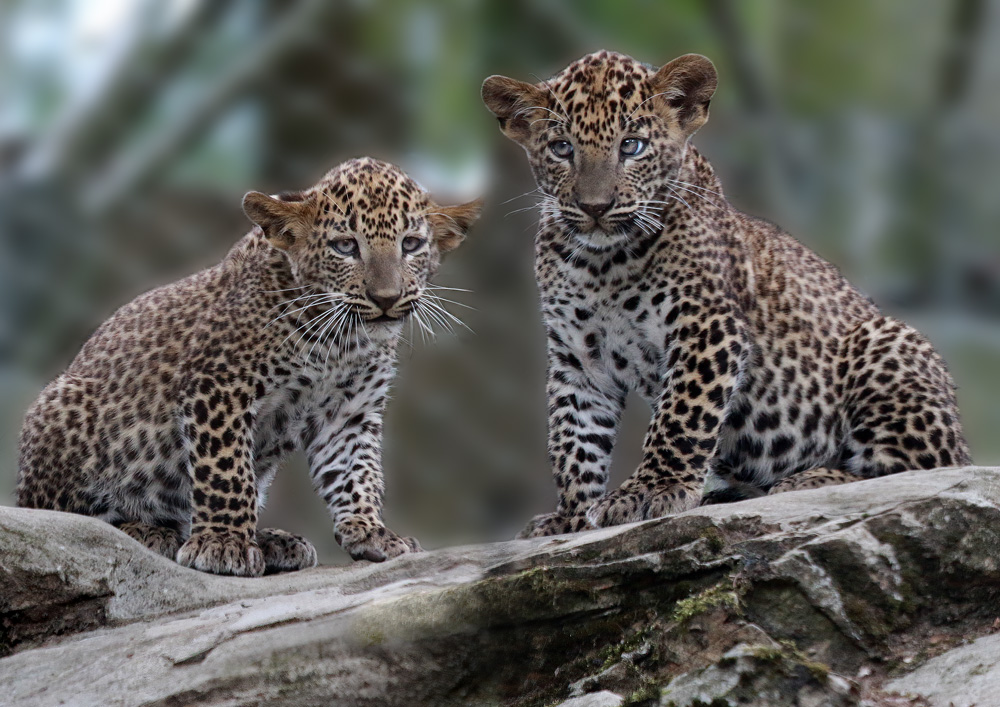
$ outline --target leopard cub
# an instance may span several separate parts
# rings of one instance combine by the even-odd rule
[[[315,566],[316,550],[306,539],[281,530],[257,528],[258,509],[284,456],[299,447],[307,454],[313,486],[329,507],[337,542],[355,559],[381,560],[420,550],[418,543],[386,529],[381,518],[383,487],[381,460],[382,414],[394,372],[396,347],[404,319],[421,308],[436,306],[426,288],[444,253],[457,247],[480,212],[479,201],[452,207],[438,207],[416,183],[396,167],[364,157],[341,164],[306,191],[274,197],[250,191],[242,204],[254,225],[220,264],[141,296],[119,310],[95,332],[65,372],[45,388],[27,414],[21,434],[17,504],[23,507],[68,511],[102,518],[162,555],[201,571],[246,576]]]
[[[657,68],[606,50],[583,57],[549,80],[533,84],[495,75],[484,81],[483,98],[505,134],[525,149],[542,199],[542,216],[535,246],[535,266],[548,342],[549,456],[560,496],[557,511],[532,520],[524,534],[545,535],[654,518],[710,502],[731,501],[767,493],[970,462],[950,377],[943,361],[920,332],[884,314],[827,262],[775,226],[742,213],[728,203],[715,173],[689,139],[705,122],[717,82],[716,69],[706,57],[688,54]],[[609,463],[627,391],[636,389],[654,408],[639,468],[619,489],[605,495]]]

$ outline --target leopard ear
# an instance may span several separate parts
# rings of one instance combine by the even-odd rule
[[[651,80],[654,94],[664,94],[659,97],[660,105],[666,105],[671,116],[688,138],[708,120],[709,103],[717,87],[717,72],[712,62],[704,56],[696,54],[688,54],[677,58],[660,68]]]
[[[478,220],[483,204],[482,198],[461,205],[442,207],[434,206],[428,216],[432,229],[434,240],[441,252],[448,252],[458,247],[465,238],[470,227]]]
[[[497,118],[502,132],[511,139],[523,145],[530,135],[530,125],[536,108],[546,109],[546,93],[537,86],[499,75],[492,75],[485,80],[482,87],[482,98],[486,106]]]
[[[283,250],[289,249],[302,237],[310,231],[313,202],[312,195],[300,193],[287,193],[275,196],[270,196],[252,190],[243,197],[243,209],[248,218],[261,228],[268,241],[274,246]]]

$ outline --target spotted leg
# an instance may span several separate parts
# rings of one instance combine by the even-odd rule
[[[881,317],[861,324],[845,338],[838,370],[838,382],[844,387],[850,425],[843,452],[846,469],[861,478],[871,478],[909,470],[961,466],[972,462],[958,415],[953,382],[945,364],[927,339],[911,327],[890,317]]]
[[[192,479],[192,510],[191,533],[176,555],[180,564],[206,572],[242,576],[261,576],[265,570],[264,557],[256,541],[258,502],[252,459],[252,415],[250,411],[250,391],[236,386],[223,387],[218,375],[195,376],[190,385],[183,410],[183,432],[189,455],[189,469]]]
[[[831,469],[823,467],[808,470],[786,477],[777,483],[768,491],[768,495],[791,491],[813,489],[834,485],[838,485],[858,481],[861,477],[839,469]]]
[[[709,463],[716,453],[720,425],[725,416],[749,349],[742,320],[727,312],[710,313],[699,321],[696,307],[689,307],[689,316],[670,315],[676,320],[675,335],[667,349],[667,367],[663,388],[644,442],[642,462],[636,472],[618,489],[595,503],[587,513],[591,522],[602,527],[658,517],[698,506]]]
[[[335,539],[352,558],[378,562],[421,549],[416,539],[399,536],[384,526],[382,515],[384,486],[381,461],[382,429],[382,413],[392,372],[391,360],[373,362],[367,375],[359,374],[359,378],[369,378],[368,383],[359,383],[353,398],[334,414],[312,422],[307,427],[304,443],[309,460],[313,486],[326,502],[334,524]]]
[[[550,334],[547,393],[548,403],[548,456],[559,494],[557,512],[537,516],[530,521],[518,537],[545,536],[573,532],[592,527],[585,512],[605,492],[612,452],[625,399],[625,390],[592,371],[585,371],[580,361],[557,335]]]

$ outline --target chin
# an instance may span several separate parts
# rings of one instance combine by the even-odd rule
[[[594,252],[605,252],[614,249],[632,239],[630,235],[617,232],[608,233],[600,229],[595,229],[586,233],[578,233],[574,235],[574,238],[587,249]]]
[[[373,341],[382,342],[389,341],[400,334],[405,317],[392,318],[383,316],[364,321],[364,327],[368,338]]]

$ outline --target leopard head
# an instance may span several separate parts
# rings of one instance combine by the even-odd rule
[[[355,313],[371,332],[381,325],[396,325],[417,306],[430,278],[436,273],[443,253],[456,249],[480,214],[481,201],[446,207],[435,204],[417,183],[396,167],[367,157],[346,162],[327,173],[317,184],[304,192],[270,196],[253,191],[244,196],[243,210],[271,245],[285,254],[298,287],[330,296],[316,301],[331,306],[339,302]]]
[[[678,178],[690,138],[707,120],[710,100],[717,86],[717,71],[707,58],[689,53],[657,69],[616,53],[604,51],[580,58],[550,80],[532,84],[501,76],[488,77],[481,88],[484,102],[499,121],[502,132],[525,149],[538,187],[543,195],[543,211],[557,220],[566,232],[591,251],[607,251],[627,242],[652,222],[644,216],[661,212],[671,193],[671,181]]]

